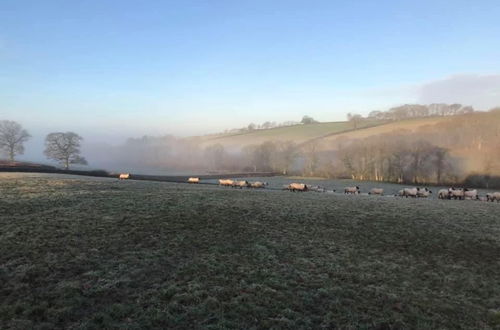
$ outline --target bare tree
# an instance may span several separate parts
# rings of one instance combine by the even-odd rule
[[[284,175],[288,174],[290,168],[293,164],[295,160],[298,156],[298,150],[296,144],[292,141],[286,141],[277,143],[277,150],[274,155],[273,160],[273,164],[276,170],[278,170]]]
[[[448,150],[444,148],[438,147],[434,147],[433,153],[434,153],[434,163],[436,170],[436,180],[437,184],[440,184],[442,180],[443,173],[446,167],[446,159],[448,154]]]
[[[302,147],[302,152],[305,159],[306,164],[305,169],[305,174],[310,176],[314,176],[318,165],[319,160],[318,147],[319,147],[317,141],[313,141],[308,143]]]
[[[257,171],[268,171],[273,170],[274,166],[273,167],[274,155],[276,154],[277,148],[276,144],[271,141],[266,141],[261,144],[257,145],[248,145],[242,148],[242,151],[245,163],[256,172]]]
[[[220,144],[214,144],[216,145],[211,145],[205,148],[204,153],[205,158],[208,163],[209,167],[213,170],[221,170],[223,169],[226,157],[226,154],[224,146]]]
[[[44,152],[47,158],[55,160],[61,163],[65,169],[69,169],[70,164],[81,164],[86,165],[87,161],[82,157],[80,155],[80,142],[84,139],[77,134],[72,132],[57,132],[48,134],[45,140],[45,144],[46,148]]]
[[[24,143],[32,136],[18,123],[13,121],[3,120],[0,123],[0,151],[3,151],[8,154],[10,161],[14,161],[15,156],[24,153]]]

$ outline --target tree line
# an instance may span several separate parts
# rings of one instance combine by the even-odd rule
[[[461,182],[474,175],[476,182],[483,180],[482,186],[489,186],[488,180],[500,174],[500,109],[493,109],[488,112],[474,112],[461,116],[454,116],[432,125],[424,126],[415,131],[396,131],[358,139],[351,139],[340,136],[328,145],[320,141],[313,141],[299,146],[291,141],[269,141],[256,145],[244,146],[239,156],[244,169],[254,171],[272,171],[288,174],[334,178],[349,178],[359,180],[384,181],[404,183],[429,183],[440,184]],[[213,163],[213,167],[223,166],[224,162],[220,156],[226,153],[222,145],[209,147],[206,152],[210,153],[211,148],[217,149],[217,153],[213,153],[214,158],[221,161]]]
[[[386,111],[375,110],[370,112],[365,118],[359,114],[348,114],[347,119],[353,124],[354,128],[363,120],[395,121],[400,121],[409,119],[440,116],[453,116],[470,114],[476,112],[472,106],[465,106],[461,104],[453,104],[435,103],[427,105],[417,104],[407,104],[395,107],[393,107]]]
[[[224,131],[225,134],[234,134],[250,132],[258,130],[263,130],[282,127],[286,127],[298,125],[306,125],[310,124],[319,123],[313,117],[306,115],[302,117],[301,121],[286,121],[279,123],[272,121],[266,121],[260,124],[250,123],[246,127],[230,129]]]
[[[53,160],[61,164],[65,169],[69,169],[71,164],[78,164],[87,165],[86,159],[80,155],[81,151],[80,149],[83,138],[74,132],[54,132],[47,135],[45,139],[45,147],[44,154],[48,159]],[[10,161],[15,161],[16,156],[24,154],[24,145],[31,137],[27,130],[23,128],[20,124],[14,121],[4,120],[0,120],[0,153],[6,154]]]

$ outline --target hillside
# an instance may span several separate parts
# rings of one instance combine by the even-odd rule
[[[237,134],[227,134],[208,137],[203,139],[202,145],[206,146],[214,144],[220,144],[227,148],[239,148],[247,145],[258,144],[268,141],[293,141],[298,144],[304,144],[315,141],[325,148],[331,149],[332,144],[334,145],[336,140],[340,138],[365,138],[369,136],[392,132],[400,130],[405,130],[414,131],[424,126],[436,124],[450,119],[452,117],[429,117],[393,122],[370,120],[363,121],[357,129],[353,129],[352,123],[348,122],[332,122],[303,125],[299,125],[262,130],[258,130]]]
[[[348,139],[361,139],[382,134],[401,131],[415,132],[417,130],[426,126],[432,126],[452,119],[455,117],[430,117],[428,118],[424,118],[412,119],[401,121],[385,123],[374,127],[370,127],[356,130],[351,130],[344,132],[336,132],[316,139],[312,139],[306,142],[311,142],[315,141],[320,144],[321,148],[330,150],[332,149],[336,149],[338,145],[338,141]]]
[[[202,144],[205,145],[220,144],[228,148],[236,148],[247,145],[254,144],[259,144],[263,142],[272,140],[277,141],[293,141],[297,143],[303,143],[310,140],[319,138],[333,134],[350,131],[353,129],[352,123],[347,122],[331,122],[302,125],[297,125],[285,127],[280,127],[269,129],[257,130],[236,134],[229,134],[219,135],[215,137],[212,136],[205,138]],[[384,121],[366,121],[359,126],[361,127],[370,127],[382,125],[385,123]]]

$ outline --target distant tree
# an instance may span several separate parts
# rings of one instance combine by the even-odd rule
[[[267,121],[265,122],[260,126],[264,129],[269,129],[273,127],[273,126],[272,122]]]
[[[373,110],[375,111],[371,111],[368,115],[368,118],[373,119],[374,119],[378,120],[383,119],[384,114],[383,112],[378,110]]]
[[[254,123],[250,123],[247,128],[248,128],[249,131],[252,131],[256,129],[256,125]]]
[[[302,153],[304,157],[305,161],[305,173],[303,174],[310,176],[314,176],[316,172],[318,166],[319,160],[319,146],[317,141],[313,141],[306,144],[302,147]]]
[[[426,175],[426,170],[427,160],[431,157],[434,150],[434,146],[427,141],[423,140],[419,140],[411,142],[408,152],[410,160],[410,165],[413,183],[417,184],[421,181],[420,179]]]
[[[360,124],[364,119],[361,115],[357,114],[354,114],[348,113],[347,117],[348,119],[352,124],[354,129],[356,129],[358,128]]]
[[[447,166],[447,160],[448,150],[444,148],[439,147],[435,147],[432,151],[434,156],[434,160],[433,162],[435,166],[436,174],[436,183],[439,184],[441,183],[443,174]]]
[[[303,116],[302,120],[301,121],[302,124],[311,124],[316,123],[318,122],[311,117],[309,116]]]
[[[45,140],[45,149],[44,154],[50,159],[52,159],[62,164],[65,169],[69,169],[70,164],[79,164],[86,165],[87,161],[82,157],[80,155],[80,142],[84,139],[77,134],[72,132],[56,132],[48,134]]]
[[[293,164],[295,160],[299,155],[298,151],[297,146],[293,141],[286,141],[282,142],[277,142],[277,149],[273,156],[273,161],[274,169],[280,171],[284,175],[288,174],[290,168]]]
[[[226,157],[225,147],[221,144],[214,144],[216,145],[211,145],[205,148],[204,152],[205,160],[207,161],[210,168],[215,170],[219,170],[223,169]]]
[[[272,170],[276,166],[273,166],[274,157],[276,154],[277,147],[275,143],[271,141],[266,141],[258,145],[249,145],[245,146],[242,150],[245,160],[246,164],[255,171],[268,171]]]
[[[0,150],[8,154],[9,160],[14,161],[16,155],[23,154],[24,152],[24,143],[32,136],[18,123],[13,121],[3,120],[0,123]]]

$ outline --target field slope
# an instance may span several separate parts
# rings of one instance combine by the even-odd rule
[[[337,147],[335,141],[339,139],[361,139],[382,134],[401,131],[413,132],[424,126],[431,126],[441,122],[453,119],[453,117],[438,117],[418,118],[400,121],[386,123],[381,125],[343,132],[339,132],[323,136],[316,139],[312,139],[306,142],[311,142],[316,141],[329,149]]]
[[[262,130],[258,130],[236,134],[224,134],[212,136],[201,137],[202,144],[206,146],[214,144],[221,144],[226,147],[231,148],[240,148],[247,145],[258,144],[268,141],[293,141],[299,144],[304,144],[312,142],[318,142],[322,145],[330,148],[339,137],[354,138],[363,138],[375,135],[403,130],[414,131],[421,127],[428,125],[433,125],[443,121],[449,120],[454,117],[426,117],[393,122],[389,122],[370,120],[363,122],[357,129],[353,129],[352,123],[348,122],[332,122],[303,125],[299,125]]]
[[[251,144],[258,144],[267,141],[293,141],[297,143],[302,143],[309,140],[337,133],[350,131],[354,128],[350,122],[327,122],[304,125],[298,125],[286,127],[281,127],[270,129],[258,130],[236,134],[225,134],[213,137],[204,137],[204,145],[216,144],[219,143],[227,147],[239,147]],[[381,125],[385,122],[377,121],[366,121],[359,127],[369,127]]]
[[[499,204],[491,203],[383,198],[274,191],[235,190],[203,185],[140,182],[48,175],[0,174],[0,328],[181,328],[376,328],[465,329],[498,328],[500,324],[500,237]]]

